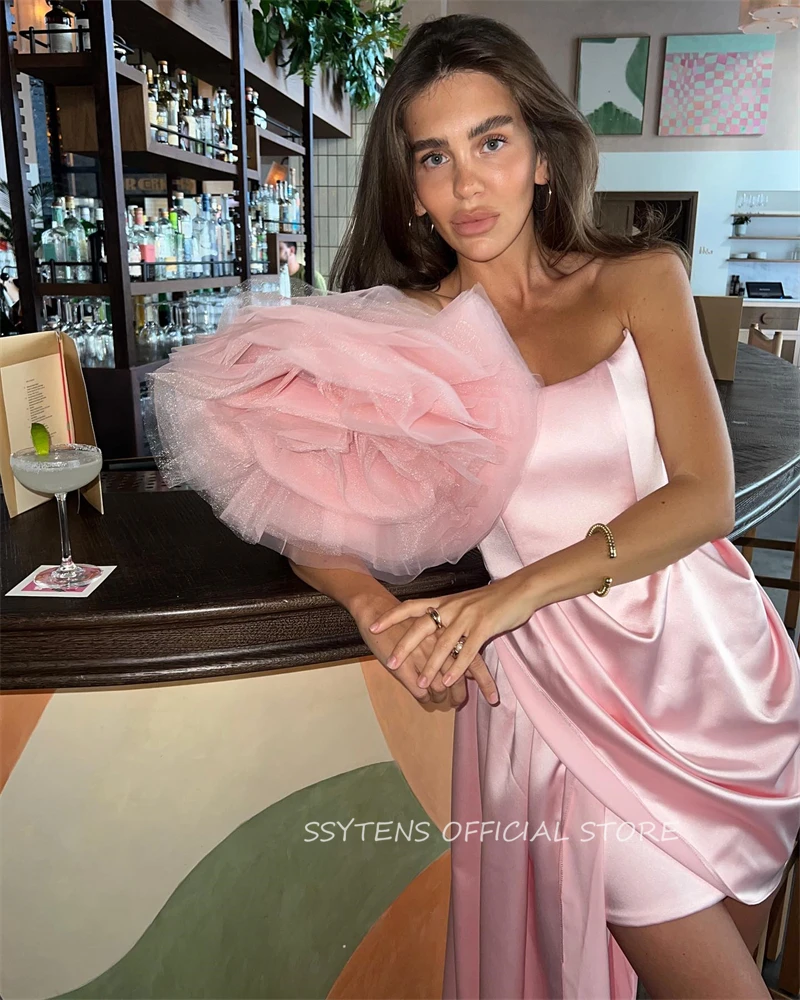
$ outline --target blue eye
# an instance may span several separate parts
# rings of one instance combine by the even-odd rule
[[[498,143],[502,144],[494,149],[488,150],[491,152],[496,152],[505,145],[507,141],[504,137],[500,136],[493,136],[486,139],[484,143],[485,146],[491,143]]]
[[[419,162],[422,164],[428,164],[435,157],[443,157],[443,153],[433,152],[427,155]],[[441,165],[438,163],[434,163],[431,165],[436,166]]]

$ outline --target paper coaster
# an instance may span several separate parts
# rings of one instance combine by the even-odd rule
[[[53,568],[51,565],[42,565],[37,568],[18,584],[9,591],[5,596],[37,597],[53,597],[80,598],[89,596],[117,567],[113,565],[109,566],[100,566],[102,573],[85,585],[65,590],[46,589],[36,586],[33,581],[35,576],[43,570]]]

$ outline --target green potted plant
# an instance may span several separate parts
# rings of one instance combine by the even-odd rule
[[[288,75],[299,73],[307,85],[312,84],[318,67],[331,72],[334,96],[339,101],[345,92],[354,107],[366,108],[376,101],[393,64],[390,52],[402,45],[408,30],[399,20],[405,0],[386,0],[369,8],[363,7],[353,0],[284,0],[280,2],[248,0],[253,16],[254,42],[263,61],[275,52],[278,66],[286,68]]]
[[[733,221],[734,235],[738,236],[742,236],[746,235],[747,226],[751,220],[751,215],[739,214],[733,217]]]

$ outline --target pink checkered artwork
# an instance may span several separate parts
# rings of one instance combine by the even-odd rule
[[[769,97],[775,40],[774,36],[746,35],[668,36],[662,90],[659,132],[661,136],[712,135],[758,135],[766,132]]]

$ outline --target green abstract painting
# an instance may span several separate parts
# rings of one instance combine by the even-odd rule
[[[650,38],[646,36],[616,37],[584,38],[579,40],[579,56],[577,101],[579,109],[589,122],[596,135],[642,134]]]

